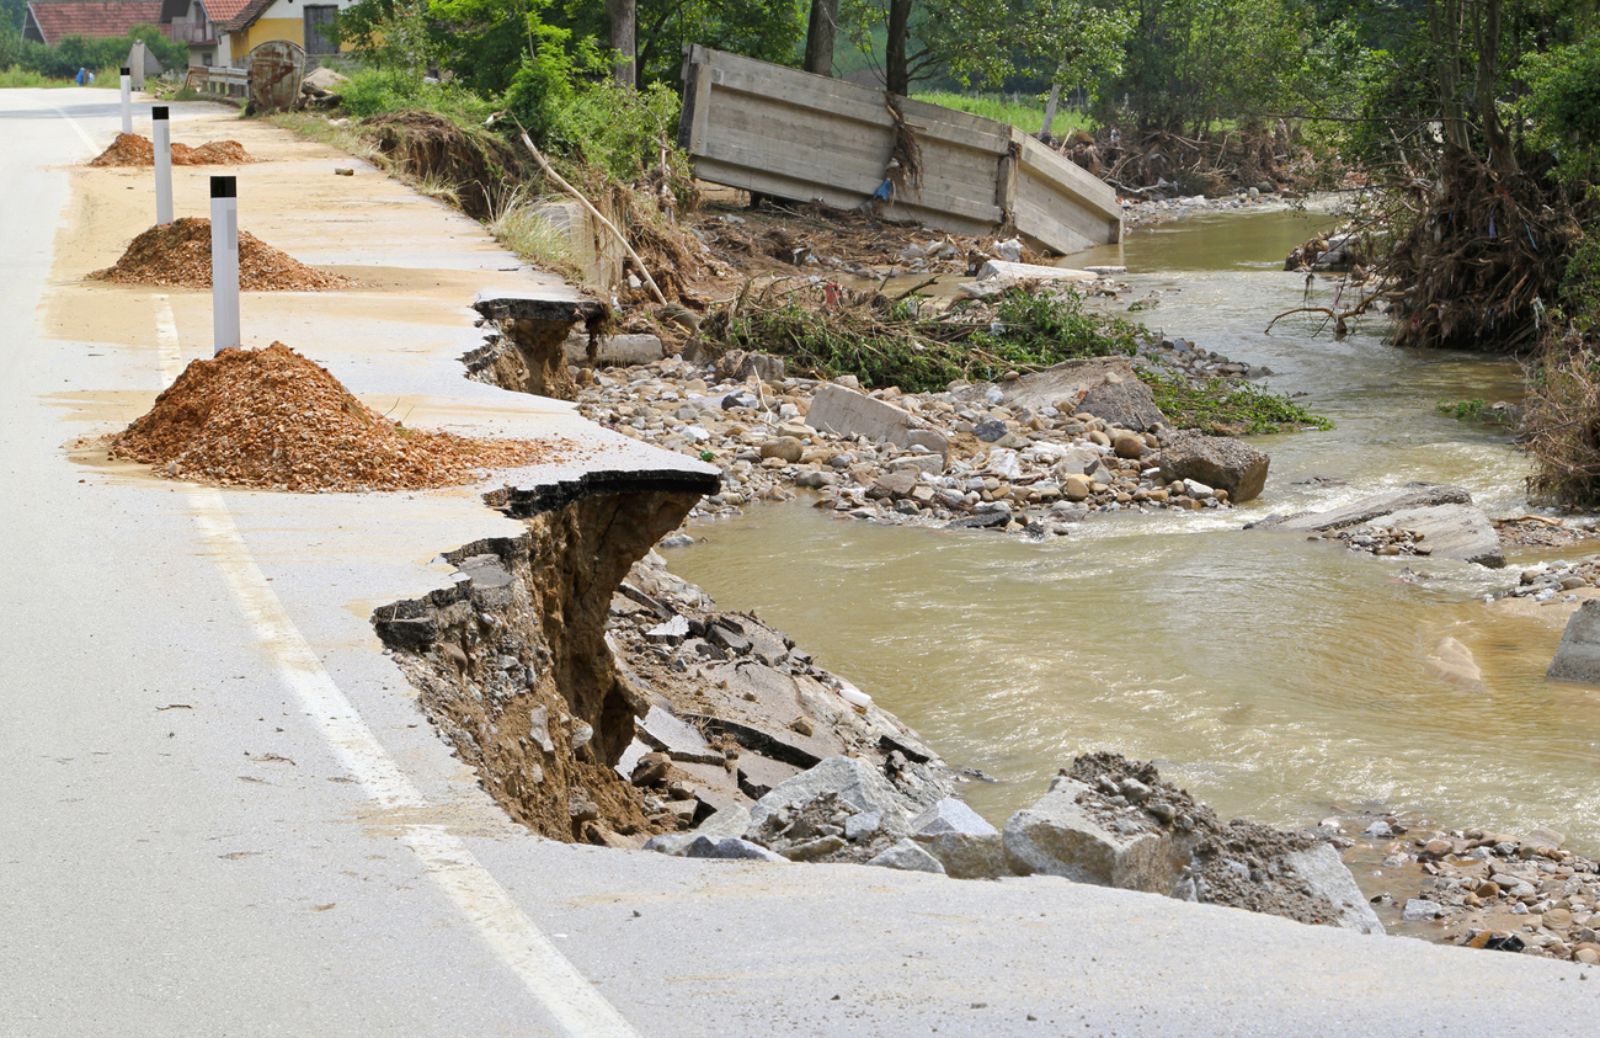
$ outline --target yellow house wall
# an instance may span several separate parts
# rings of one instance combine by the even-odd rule
[[[274,40],[286,40],[302,47],[305,45],[303,17],[290,18],[261,18],[241,32],[231,34],[233,41],[232,53],[241,58],[257,45]],[[341,42],[340,51],[349,49],[349,45]]]

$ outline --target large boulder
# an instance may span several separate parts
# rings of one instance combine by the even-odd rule
[[[1600,600],[1593,599],[1584,602],[1569,620],[1554,658],[1547,671],[1548,677],[1557,680],[1600,685]]]
[[[1308,895],[1326,901],[1334,910],[1335,914],[1328,924],[1366,934],[1384,934],[1385,929],[1336,849],[1324,841],[1302,851],[1291,852],[1283,856],[1284,864],[1303,885]]]
[[[1226,490],[1232,502],[1241,503],[1258,497],[1264,488],[1270,462],[1267,454],[1234,438],[1213,436],[1190,432],[1172,435],[1162,447],[1161,473],[1164,480],[1170,481],[1190,479],[1214,488]]]
[[[1189,839],[1135,815],[1096,811],[1097,798],[1089,785],[1064,775],[1057,777],[1046,794],[1029,807],[1014,813],[1003,830],[1003,846],[1010,867],[1017,873],[1055,875],[1079,882],[1166,894],[1171,891],[1190,858],[1193,845]]]
[[[957,878],[994,878],[1009,873],[1001,833],[964,802],[954,797],[945,797],[932,805],[911,821],[912,839],[937,859],[946,873]]]
[[[986,385],[970,386],[955,392],[958,400],[973,402],[984,399],[991,388],[998,388],[1002,403],[1009,407],[1045,408],[1054,407],[1072,413],[1084,412],[1104,420],[1114,426],[1140,432],[1153,430],[1165,421],[1148,387],[1138,376],[1129,360],[1124,357],[1102,357],[1068,361],[993,387]]]
[[[904,448],[920,445],[941,456],[948,454],[948,441],[942,434],[900,407],[837,384],[828,384],[820,387],[813,398],[806,416],[806,423],[814,429],[840,436],[861,436],[871,441],[891,443]]]
[[[911,832],[910,813],[916,806],[890,783],[878,766],[860,759],[840,756],[830,758],[777,784],[754,804],[744,837],[792,860],[868,861]]]

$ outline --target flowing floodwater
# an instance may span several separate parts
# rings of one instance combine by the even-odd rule
[[[1133,233],[1125,246],[1073,262],[1126,262],[1135,299],[1159,291],[1159,303],[1139,315],[1148,325],[1275,371],[1266,383],[1336,420],[1336,429],[1260,438],[1274,460],[1264,498],[1235,510],[1094,516],[1068,537],[1037,543],[981,532],[891,528],[839,519],[801,504],[763,506],[737,520],[695,528],[702,543],[670,553],[671,567],[731,608],[755,609],[916,729],[955,766],[978,769],[999,781],[971,783],[963,794],[994,822],[1034,798],[1072,754],[1101,747],[1148,759],[1222,811],[1280,824],[1306,825],[1334,811],[1379,807],[1423,813],[1440,824],[1522,832],[1541,824],[1563,831],[1577,850],[1600,850],[1600,689],[1547,682],[1543,676],[1566,615],[1526,603],[1486,605],[1483,596],[1516,580],[1516,566],[1500,571],[1434,560],[1378,559],[1284,533],[1240,529],[1270,512],[1329,506],[1415,479],[1463,484],[1494,514],[1521,511],[1525,463],[1504,434],[1439,415],[1437,402],[1465,398],[1516,399],[1519,372],[1509,363],[1467,355],[1393,350],[1379,340],[1376,319],[1341,343],[1316,332],[1314,318],[1294,318],[1263,335],[1270,316],[1301,303],[1306,279],[1280,270],[1284,254],[1329,220],[1325,215],[1286,212],[1202,217]],[[1441,665],[1449,638],[1470,650],[1482,680]],[[1335,282],[1320,279],[1311,291],[1326,302]]]

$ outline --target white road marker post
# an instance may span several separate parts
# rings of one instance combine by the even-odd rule
[[[211,181],[211,251],[214,353],[241,346],[239,290],[239,263],[236,177],[232,176],[212,176]]]
[[[131,81],[131,67],[120,67],[121,118],[122,132],[126,134],[132,134]]]
[[[156,201],[156,222],[159,227],[173,223],[173,207],[169,109],[165,106],[152,106],[152,137],[154,152],[155,191]]]

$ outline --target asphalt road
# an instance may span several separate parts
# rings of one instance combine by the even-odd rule
[[[0,90],[0,422],[0,527],[6,535],[0,676],[0,1035],[1188,1035],[1589,1035],[1600,1018],[1600,970],[1300,926],[1283,920],[1041,878],[982,884],[854,867],[693,862],[545,842],[508,823],[430,729],[366,620],[373,605],[418,594],[449,579],[436,553],[516,528],[467,493],[298,496],[191,488],[103,462],[73,444],[139,414],[210,334],[205,295],[84,285],[85,229],[106,231],[106,263],[146,219],[145,174],[76,169],[117,130],[116,93],[104,90]],[[306,260],[427,270],[438,291],[245,301],[247,342],[294,333],[359,394],[413,399],[452,428],[562,429],[640,467],[670,459],[584,429],[569,409],[465,382],[454,359],[475,337],[458,282],[535,283],[473,225],[361,167],[361,206],[312,199],[291,217],[250,209],[250,198],[333,182],[325,167],[351,161],[253,125],[245,142],[283,155],[241,171],[241,213]],[[218,129],[216,107],[177,107],[175,137]],[[194,179],[180,183],[179,213],[198,197]]]

